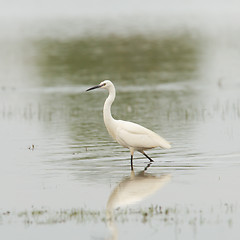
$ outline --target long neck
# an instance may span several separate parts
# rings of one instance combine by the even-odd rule
[[[114,122],[114,119],[111,114],[111,106],[115,98],[116,93],[115,92],[115,87],[112,85],[109,89],[109,94],[104,104],[103,112],[104,120],[106,127],[113,122]]]

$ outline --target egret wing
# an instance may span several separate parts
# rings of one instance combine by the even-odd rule
[[[119,120],[119,122],[117,130],[117,138],[116,140],[122,145],[126,147],[132,147],[136,149],[148,149],[156,147],[169,148],[170,148],[170,144],[164,139],[157,134],[150,130],[138,124],[130,122]]]

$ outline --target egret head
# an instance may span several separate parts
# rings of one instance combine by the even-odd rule
[[[93,90],[99,88],[108,89],[112,86],[113,86],[112,82],[109,80],[105,80],[100,83],[100,84],[90,88],[85,91],[88,91]]]

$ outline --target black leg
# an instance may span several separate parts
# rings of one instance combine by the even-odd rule
[[[146,153],[142,151],[141,153],[151,161],[149,162],[154,162]]]
[[[131,155],[131,169],[133,172],[133,155]]]

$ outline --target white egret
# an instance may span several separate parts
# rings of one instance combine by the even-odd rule
[[[168,149],[171,148],[170,143],[160,136],[152,131],[138,124],[129,121],[117,120],[112,117],[111,110],[111,106],[115,98],[116,93],[115,88],[113,84],[110,80],[105,80],[98,85],[90,88],[85,91],[88,91],[99,88],[106,89],[108,90],[109,94],[104,104],[103,111],[104,122],[110,136],[120,144],[124,147],[129,148],[131,155],[131,168],[133,171],[133,159],[134,151],[138,151],[146,157],[152,162],[154,161],[143,151],[157,147],[160,147],[164,149]]]

